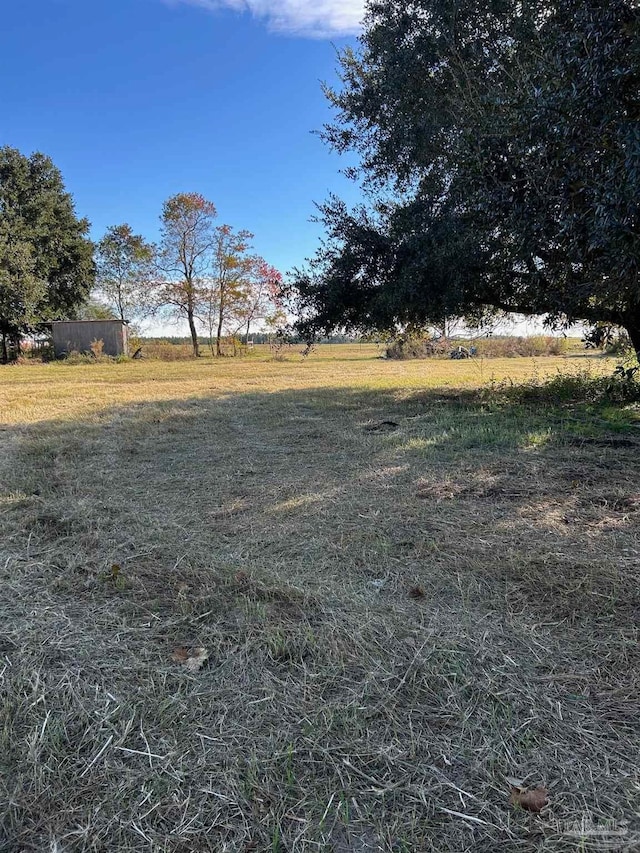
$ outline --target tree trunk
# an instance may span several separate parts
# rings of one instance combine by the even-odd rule
[[[216,340],[216,353],[217,357],[221,357],[221,341],[223,325],[224,317],[224,305],[223,300],[221,295],[218,319],[217,335]]]
[[[121,280],[118,287],[117,298],[117,304],[119,319],[124,322],[125,320],[125,313],[122,294],[122,284]]]
[[[639,362],[640,362],[640,314],[636,317],[627,317],[624,324]]]
[[[247,345],[247,347],[249,343],[250,325],[251,320],[250,319],[247,321],[246,334],[245,345]]]
[[[6,333],[4,330],[2,333],[2,355],[1,364],[8,364],[8,355],[7,340]]]
[[[200,356],[198,338],[197,331],[195,326],[193,309],[189,308],[187,313],[193,349],[193,354],[196,358]]]

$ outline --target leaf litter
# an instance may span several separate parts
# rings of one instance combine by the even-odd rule
[[[191,672],[198,672],[204,665],[209,658],[209,653],[205,648],[196,646],[192,647],[179,646],[173,651],[171,658],[174,662],[184,666]]]
[[[548,804],[549,800],[548,795],[548,791],[545,787],[541,786],[534,788],[528,788],[516,785],[512,785],[509,803],[534,813],[540,813]]]

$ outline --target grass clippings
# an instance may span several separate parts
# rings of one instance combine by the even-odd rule
[[[4,395],[19,402],[5,419],[0,447],[0,849],[9,853],[276,851],[475,853],[632,849],[640,846],[639,615],[640,594],[639,459],[635,447],[573,440],[632,436],[638,410],[575,402],[533,401],[466,388],[465,363],[439,362],[443,387],[432,387],[427,365],[343,359],[338,365],[324,354],[303,363],[239,363],[234,389],[231,365],[137,363],[117,365],[91,386],[81,376],[102,377],[102,366],[52,368],[50,385],[34,367],[14,368]],[[544,782],[549,801],[539,814],[510,804],[508,779],[524,780],[527,791]],[[170,653],[191,643],[208,652],[208,664],[192,674]],[[399,429],[369,433],[364,426],[393,418]]]

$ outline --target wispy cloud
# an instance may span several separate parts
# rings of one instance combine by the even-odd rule
[[[359,31],[364,12],[365,0],[164,0],[172,4],[184,3],[212,11],[230,9],[240,12],[246,12],[266,21],[270,29],[287,34],[318,38],[355,34]]]

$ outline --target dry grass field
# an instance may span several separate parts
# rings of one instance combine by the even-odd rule
[[[148,853],[323,853],[640,851],[640,423],[638,409],[517,389],[518,382],[584,369],[612,371],[603,359],[557,358],[393,363],[377,359],[375,346],[325,347],[303,360],[295,349],[280,363],[259,352],[240,360],[8,367],[0,372],[0,845],[2,853]],[[512,780],[548,789],[548,803],[539,815],[508,802]],[[185,666],[182,648],[204,648],[209,658],[201,669]]]

